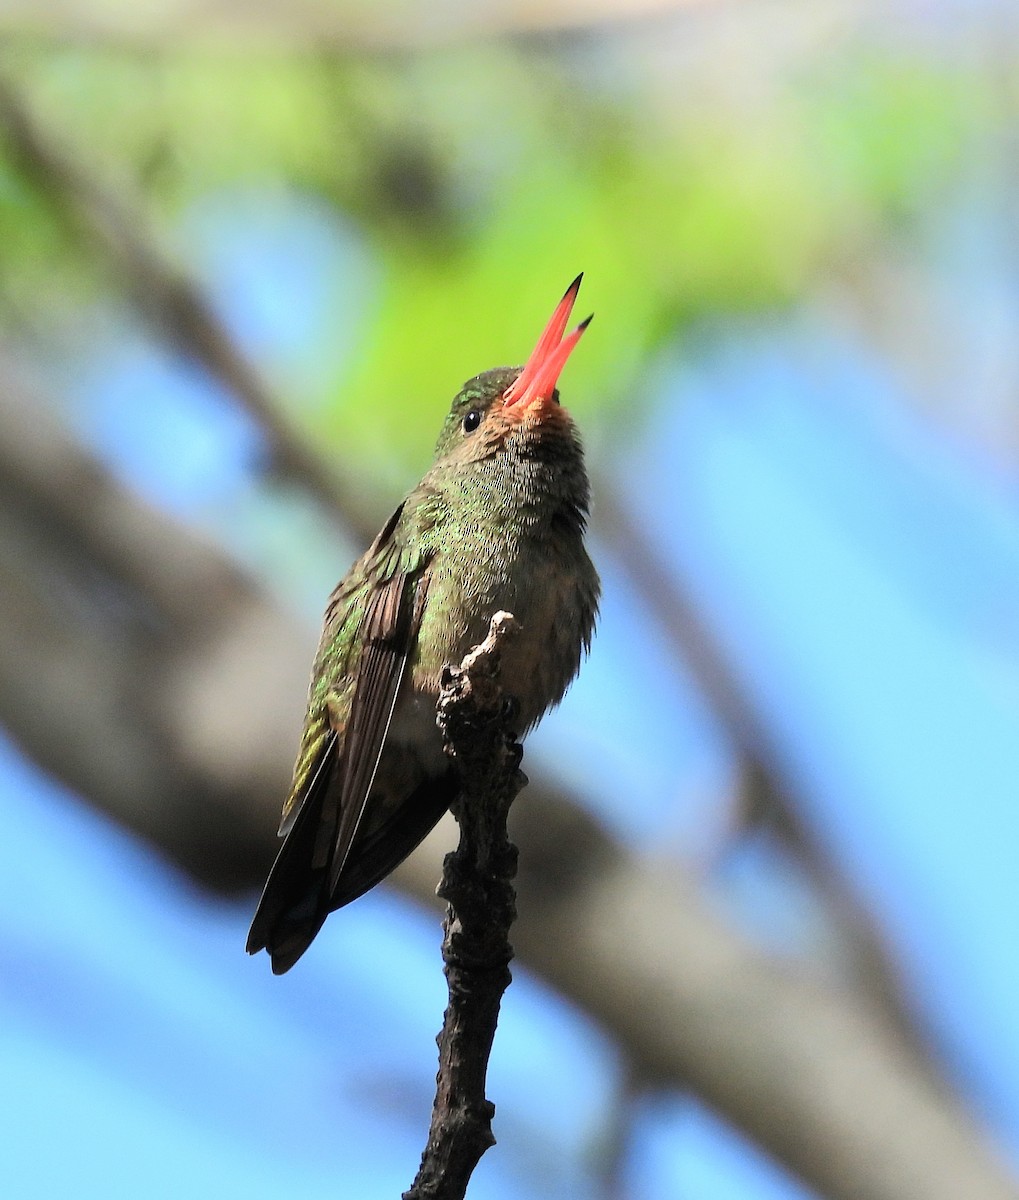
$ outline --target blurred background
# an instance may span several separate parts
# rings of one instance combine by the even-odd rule
[[[530,786],[515,804],[522,859],[515,981],[507,994],[488,1079],[498,1141],[474,1174],[471,1197],[727,1200],[1019,1196],[1019,219],[1019,28],[1009,4],[594,0],[284,4],[13,3],[0,12],[0,935],[0,1190],[5,1197],[394,1197],[410,1185],[427,1132],[444,995],[434,885],[454,831],[444,825],[393,880],[329,921],[307,957],[281,980],[242,950],[288,781],[325,596],[426,466],[450,397],[476,371],[524,359],[568,281],[586,271],[577,315],[598,315],[561,384],[584,436],[596,493],[591,547],[606,587],[598,637],[578,683],[525,747]]]

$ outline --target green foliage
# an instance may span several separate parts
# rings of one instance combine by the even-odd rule
[[[949,184],[961,148],[988,111],[981,80],[959,67],[848,48],[825,72],[776,81],[757,106],[725,102],[725,89],[685,109],[632,78],[611,98],[578,64],[496,45],[357,61],[266,54],[259,58],[175,51],[154,55],[95,49],[40,50],[18,61],[16,75],[38,111],[90,167],[143,196],[149,214],[171,242],[180,214],[198,195],[240,181],[280,181],[328,198],[341,220],[356,223],[382,267],[382,284],[355,355],[337,364],[327,395],[295,409],[348,463],[390,488],[422,467],[450,397],[466,377],[490,366],[522,361],[563,288],[579,269],[587,272],[578,317],[594,309],[598,317],[563,379],[564,394],[588,427],[596,410],[640,411],[631,394],[642,364],[661,342],[698,320],[796,303],[862,238],[869,241],[915,217]],[[5,294],[60,286],[81,298],[109,282],[78,254],[56,208],[0,158],[0,230]]]
[[[964,68],[954,68],[908,55],[881,57],[865,52],[855,57],[821,87],[809,80],[803,84],[799,101],[813,116],[806,131],[817,158],[824,199],[833,209],[839,200],[869,207],[874,219],[902,226],[920,215],[965,166],[967,144],[972,154],[981,129],[993,129],[993,102],[988,79]]]

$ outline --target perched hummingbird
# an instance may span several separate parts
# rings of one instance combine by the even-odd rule
[[[583,542],[590,488],[575,424],[559,403],[558,377],[591,318],[564,336],[580,285],[579,275],[559,303],[524,368],[491,369],[468,381],[455,398],[438,440],[433,464],[330,596],[314,666],[302,741],[278,834],[285,839],[269,875],[247,939],[247,952],[267,949],[276,975],[287,971],[306,950],[331,912],[355,900],[391,872],[428,834],[454,798],[458,780],[436,724],[436,707],[443,665],[456,664],[487,635],[491,616],[501,608],[512,612],[522,628],[501,652],[501,686],[519,705],[520,730],[525,732],[562,698],[592,638],[600,584]]]

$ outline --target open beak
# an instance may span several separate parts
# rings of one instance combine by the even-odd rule
[[[582,273],[574,280],[557,306],[521,373],[504,394],[504,405],[522,411],[530,407],[532,402],[549,398],[553,395],[559,377],[571,353],[591,320],[591,315],[564,337],[565,332],[582,280]]]

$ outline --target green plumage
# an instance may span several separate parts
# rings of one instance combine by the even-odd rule
[[[456,789],[455,772],[442,750],[434,715],[441,671],[483,639],[494,611],[509,610],[521,624],[521,634],[503,651],[503,689],[519,701],[521,733],[562,698],[592,637],[599,590],[598,577],[582,543],[590,494],[576,428],[553,392],[526,406],[503,401],[521,369],[496,369],[469,381],[455,399],[438,440],[434,464],[330,597],[312,678],[305,729],[280,828],[286,839],[267,882],[248,940],[249,953],[266,947],[277,973],[287,970],[310,944],[329,912],[350,902],[388,874],[421,840],[445,811]]]

